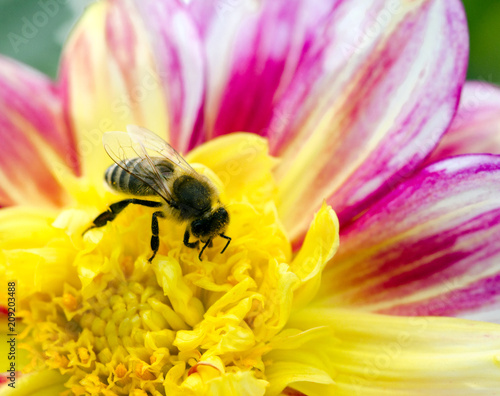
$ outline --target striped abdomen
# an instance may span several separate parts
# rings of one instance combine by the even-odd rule
[[[137,157],[123,161],[120,165],[114,164],[109,167],[105,173],[105,181],[110,187],[117,191],[128,194],[142,196],[158,195],[150,185],[156,185],[155,180],[157,180],[159,173],[163,178],[168,179],[174,173],[174,167],[172,163],[160,157],[156,157],[150,158],[153,162],[155,166],[155,170],[153,170],[149,162],[144,158]]]

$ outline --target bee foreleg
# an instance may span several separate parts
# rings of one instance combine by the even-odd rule
[[[186,247],[192,248],[196,248],[199,246],[199,242],[198,240],[194,242],[189,242],[190,235],[189,228],[187,228],[185,232],[183,242]]]
[[[199,260],[202,261],[202,260],[201,256],[207,246],[211,246],[212,244],[212,239],[210,238],[204,245],[199,254]]]
[[[109,221],[113,221],[116,217],[122,211],[130,204],[136,204],[149,207],[158,207],[162,206],[162,203],[154,201],[143,200],[139,199],[131,198],[133,199],[127,199],[111,204],[106,211],[102,213],[94,219],[93,224],[88,228],[84,231],[82,235],[91,229],[96,228],[102,227],[108,223]]]
[[[221,252],[220,252],[221,254],[224,253],[224,252],[229,245],[232,239],[229,237],[223,234],[219,234],[221,237],[227,239],[228,241],[227,243]]]
[[[159,217],[164,218],[165,216],[163,212],[162,211],[158,211],[153,213],[152,218],[152,226],[151,224],[152,231],[152,235],[150,244],[153,252],[153,255],[147,260],[150,262],[153,260],[159,248],[159,227],[157,218]]]

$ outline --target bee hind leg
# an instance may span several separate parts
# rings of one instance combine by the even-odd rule
[[[109,222],[114,220],[118,214],[126,208],[130,204],[136,204],[149,207],[159,207],[163,204],[159,202],[137,199],[127,199],[111,204],[106,211],[97,216],[94,220],[91,226],[85,230],[82,234],[83,235],[90,230],[94,228],[99,228],[104,226]]]
[[[151,263],[155,256],[159,248],[159,227],[157,218],[159,217],[164,218],[165,216],[163,212],[161,211],[157,211],[153,213],[152,218],[152,235],[150,244],[153,252],[152,256],[147,260]]]

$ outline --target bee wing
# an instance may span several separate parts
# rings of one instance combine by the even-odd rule
[[[163,156],[159,151],[147,149],[148,143],[143,141],[140,136],[120,131],[106,132],[103,136],[103,142],[105,150],[112,160],[123,169],[152,188],[157,194],[165,199],[170,204],[173,200],[172,195],[165,177],[155,164],[151,157],[159,154]],[[175,166],[178,165],[171,160],[167,158],[165,158]],[[136,158],[140,159],[137,161],[128,161]],[[154,133],[147,131],[151,134]]]
[[[153,132],[145,128],[134,125],[128,125],[127,128],[128,134],[133,141],[142,143],[145,149],[155,154],[163,157],[175,165],[180,167],[188,173],[196,172],[177,151],[166,142]]]

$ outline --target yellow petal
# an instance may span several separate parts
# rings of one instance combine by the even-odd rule
[[[266,381],[255,378],[251,372],[242,372],[241,371],[234,373],[228,373],[214,379],[208,383],[208,390],[203,394],[207,395],[230,396],[238,395],[239,396],[255,396],[264,395],[266,389],[267,383]]]
[[[325,339],[332,341],[332,330],[327,326],[321,326],[302,331],[295,329],[286,329],[272,339],[270,345],[274,349],[264,356],[266,365],[265,374],[270,383],[268,394],[271,395],[277,394],[287,387],[297,390],[297,384],[301,384],[302,387],[318,386],[322,387],[322,393],[307,392],[306,395],[313,395],[317,394],[324,395],[325,390],[331,390],[331,387],[324,387],[323,385],[334,385],[333,372],[329,366],[325,365],[322,347]],[[311,350],[311,345],[319,347],[315,350]]]
[[[273,362],[266,370],[266,377],[270,384],[267,394],[270,395],[275,395],[281,392],[288,384],[298,382],[311,382],[317,384],[333,384],[332,378],[324,371],[316,368],[306,363],[294,362]]]
[[[63,89],[67,98],[67,105],[77,143],[78,154],[83,165],[83,173],[97,185],[102,185],[103,173],[107,165],[112,163],[104,151],[102,143],[102,133],[111,130],[125,130],[126,124],[137,124],[152,130],[167,139],[167,107],[160,77],[157,72],[153,52],[146,36],[146,31],[136,11],[129,2],[95,2],[87,10],[73,32],[63,54],[62,71]]]
[[[45,246],[48,242],[55,238],[58,231],[51,227],[51,223],[54,221],[55,213],[51,211],[47,211],[31,208],[12,207],[8,208],[3,208],[0,212],[0,249],[11,249],[32,248]]]
[[[255,318],[253,323],[254,329],[257,339],[261,340],[265,340],[269,339],[278,333],[285,325],[292,310],[293,298],[293,291],[300,283],[298,277],[292,272],[287,264],[280,264],[275,260],[270,260],[268,269],[264,277],[264,281],[260,287],[260,293],[264,296],[262,309]]]
[[[324,267],[337,251],[339,244],[339,225],[337,217],[333,209],[324,203],[320,210],[315,216],[308,231],[303,245],[291,265],[291,269],[301,280],[301,286],[294,293],[294,307],[297,308],[306,304],[314,297],[319,287],[321,279],[321,274]]]
[[[0,375],[1,380],[7,377],[7,383],[10,382],[9,377],[12,369],[16,372],[15,377],[16,380],[22,376],[20,373],[31,361],[28,351],[20,346],[21,341],[19,335],[24,331],[26,327],[23,322],[19,313],[19,308],[15,306],[13,300],[4,305],[2,301],[2,309],[7,309],[6,314],[0,312],[0,340],[2,347],[2,353],[0,356],[0,365],[2,373]],[[5,290],[4,295],[15,299],[15,291],[9,283],[5,282]],[[5,389],[12,389],[11,386]],[[12,334],[18,335],[13,337]],[[2,394],[0,388],[0,394]],[[12,339],[14,338],[14,343]]]
[[[158,283],[163,289],[165,294],[169,299],[175,311],[183,315],[183,319],[188,325],[193,325],[201,321],[204,309],[201,302],[198,298],[194,297],[192,291],[183,279],[182,272],[179,262],[168,257],[164,259],[154,261],[154,268]]]
[[[331,335],[331,330],[326,326],[322,326],[309,329],[302,331],[298,329],[292,329],[288,328],[284,330],[274,337],[272,339],[268,345],[273,349],[298,349],[307,342],[311,341],[318,338],[322,336],[327,336]]]
[[[335,383],[329,384],[308,383],[282,384],[310,395],[381,395],[480,394],[489,395],[496,394],[500,388],[500,325],[441,317],[395,317],[326,308],[309,307],[292,313],[288,326],[304,329],[319,326],[328,326],[331,332],[305,343],[296,350],[275,349],[265,356],[271,361],[270,368],[281,362],[306,363],[310,366],[328,373]]]
[[[254,205],[262,205],[274,196],[275,186],[271,171],[275,161],[269,156],[267,140],[255,134],[239,133],[233,133],[210,141],[197,148],[188,154],[187,159],[191,162],[200,162],[215,172],[223,184],[226,194],[235,200],[241,200],[243,197]]]
[[[2,252],[0,258],[0,278],[2,282],[13,281],[17,282],[16,297],[19,302],[31,294],[38,292],[61,293],[65,281],[74,284],[79,283],[72,263],[77,251],[71,246],[67,235],[61,230],[55,228],[50,224],[53,220],[52,213],[15,207],[0,210],[0,231]],[[3,293],[0,302],[4,301],[5,295]]]
[[[63,386],[67,379],[67,378],[55,370],[47,370],[27,375],[21,375],[15,382],[15,388],[8,387],[7,385],[0,387],[0,395],[25,396],[53,396],[58,395],[62,392],[68,389]]]

